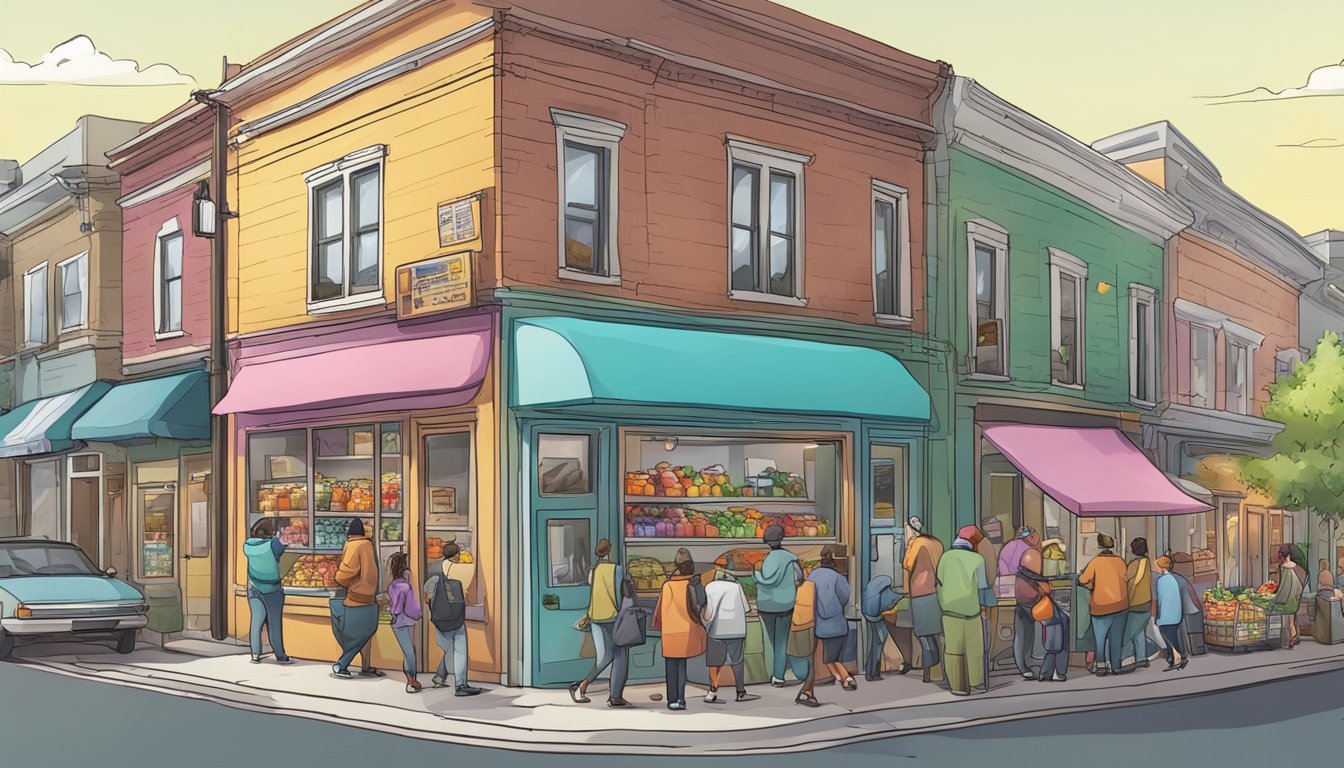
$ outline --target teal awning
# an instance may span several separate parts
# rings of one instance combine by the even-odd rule
[[[74,424],[72,435],[74,439],[88,441],[115,441],[142,438],[163,438],[185,440],[202,440],[210,438],[210,407],[208,378],[203,370],[146,380],[122,383],[115,386]]]
[[[80,389],[60,395],[27,402],[0,416],[0,457],[9,458],[59,452],[71,449],[75,444],[71,433],[73,425],[111,386],[103,382],[95,382]]]
[[[553,317],[518,320],[514,354],[517,375],[513,395],[514,405],[528,407],[607,403],[634,403],[846,415],[925,421],[930,419],[930,397],[899,360],[886,353],[867,348],[765,336],[690,330]]]

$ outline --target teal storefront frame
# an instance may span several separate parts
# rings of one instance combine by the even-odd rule
[[[938,450],[947,448],[947,436],[939,432],[947,406],[946,364],[941,350],[908,332],[841,324],[763,324],[761,318],[707,318],[634,304],[509,291],[505,292],[501,339],[504,393],[514,403],[512,388],[517,375],[513,346],[516,321],[542,317],[565,317],[623,323],[666,322],[670,325],[729,333],[762,333],[764,325],[781,336],[827,344],[860,346],[882,351],[905,363],[921,387],[932,392],[932,419],[915,422],[835,414],[791,413],[731,408],[590,401],[552,406],[510,407],[501,411],[503,477],[517,478],[501,488],[506,540],[519,542],[518,557],[507,566],[515,608],[508,614],[519,628],[508,640],[520,662],[509,673],[523,684],[540,687],[564,686],[578,679],[591,667],[591,659],[572,659],[583,638],[573,627],[589,604],[586,583],[566,593],[544,585],[547,526],[559,519],[586,519],[594,541],[604,536],[613,542],[613,558],[625,562],[620,436],[626,431],[694,435],[702,434],[748,436],[782,432],[835,436],[845,441],[840,514],[844,524],[840,538],[849,546],[855,599],[873,571],[870,541],[875,531],[901,537],[903,519],[877,531],[871,523],[870,445],[898,445],[906,449],[905,515],[917,514],[939,529],[951,530],[950,491],[934,502],[928,488],[948,485],[931,483],[929,474],[938,462],[926,454],[930,438],[936,435]],[[541,498],[535,486],[536,435],[555,432],[588,434],[607,454],[594,457],[594,492],[584,498],[586,508]],[[631,681],[658,679],[664,674],[655,637],[632,654]]]

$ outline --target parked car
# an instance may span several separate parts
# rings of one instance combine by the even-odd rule
[[[61,637],[83,640],[114,640],[117,653],[128,654],[134,650],[137,630],[147,624],[147,601],[136,587],[116,578],[115,568],[100,573],[78,547],[72,544],[41,539],[0,538],[0,659],[9,656],[18,638]]]

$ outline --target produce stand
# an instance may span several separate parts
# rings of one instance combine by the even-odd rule
[[[1204,640],[1209,647],[1230,651],[1245,651],[1272,648],[1279,644],[1285,616],[1269,612],[1275,585],[1269,583],[1255,590],[1216,587],[1205,592]]]

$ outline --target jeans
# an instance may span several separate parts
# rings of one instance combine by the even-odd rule
[[[413,639],[414,625],[405,627],[393,627],[393,632],[403,656],[403,671],[408,678],[414,679],[417,674],[416,656]]]
[[[876,621],[866,620],[867,634],[867,646],[864,663],[864,674],[868,677],[875,677],[880,674],[884,648],[886,641],[890,634],[889,628],[885,621],[880,620]]]
[[[1096,662],[1099,666],[1104,656],[1108,660],[1110,671],[1120,670],[1123,657],[1123,640],[1126,623],[1126,612],[1103,616],[1092,616],[1091,621],[1095,639]]]
[[[337,663],[339,670],[346,671],[353,660],[370,641],[377,629],[378,605],[369,605],[365,606],[345,606],[343,618],[333,617],[333,623],[336,633],[336,637],[342,649],[342,654]]]
[[[786,673],[787,657],[786,652],[792,617],[791,613],[776,613],[760,612],[764,631],[766,655],[769,671],[772,679],[783,680]]]
[[[1167,646],[1166,656],[1170,664],[1174,662],[1173,650],[1181,655],[1182,659],[1186,657],[1186,652],[1184,644],[1184,634],[1182,624],[1176,624],[1159,626],[1159,630]]]
[[[918,636],[918,639],[922,653],[922,669],[926,672],[939,665],[941,658],[937,635]]]
[[[613,657],[610,680],[609,700],[616,700],[623,699],[623,692],[628,677],[629,663],[629,647],[613,647]]]
[[[251,616],[250,635],[250,648],[252,657],[260,657],[262,650],[261,639],[262,627],[266,628],[270,643],[277,660],[286,660],[288,656],[284,648],[283,635],[283,621],[282,617],[285,596],[282,590],[263,594],[254,588],[249,588],[247,593]]]
[[[1067,652],[1063,651],[1047,651],[1044,656],[1044,660],[1042,666],[1040,676],[1041,680],[1050,680],[1057,673],[1062,677],[1067,677]]]
[[[1125,620],[1124,638],[1122,642],[1121,661],[1132,652],[1136,665],[1142,661],[1148,660],[1146,630],[1151,614],[1151,608],[1145,608],[1141,610],[1128,610]]]
[[[595,658],[593,667],[583,680],[584,691],[613,663],[616,649],[612,636],[614,622],[592,622],[590,626],[595,652]]]
[[[468,685],[467,670],[467,660],[468,656],[465,624],[455,630],[447,633],[435,628],[434,632],[436,644],[443,650],[443,655],[438,665],[436,677],[442,680],[446,680],[448,673],[447,665],[449,656],[453,657],[453,666],[454,684],[457,689]]]
[[[685,690],[687,682],[687,658],[665,658],[666,674],[666,700],[669,705],[675,703],[685,704]]]
[[[952,691],[969,693],[971,689],[985,684],[985,630],[982,616],[965,618],[944,614],[943,619],[944,635],[946,646],[946,657],[944,668],[948,684]]]
[[[1013,650],[1015,664],[1020,673],[1025,674],[1030,671],[1035,642],[1035,622],[1031,612],[1033,606],[1019,604],[1015,606]]]

